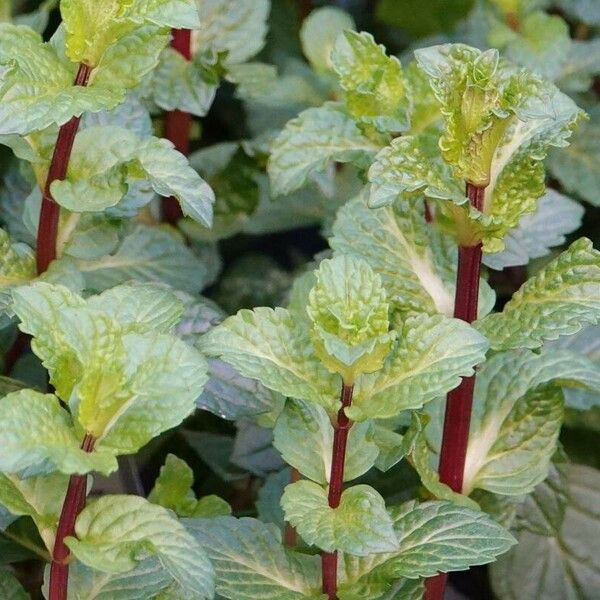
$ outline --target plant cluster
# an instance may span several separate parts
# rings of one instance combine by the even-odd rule
[[[295,3],[251,0],[49,0],[28,14],[20,2],[0,1],[0,141],[7,157],[0,194],[0,337],[5,375],[0,382],[0,595],[6,599],[91,600],[170,600],[226,598],[232,600],[442,600],[451,572],[489,564],[490,581],[499,600],[592,597],[600,584],[598,556],[600,475],[581,463],[564,431],[597,428],[600,387],[598,348],[600,313],[600,253],[586,236],[569,237],[581,224],[585,208],[563,191],[595,204],[595,154],[581,159],[582,148],[596,140],[591,93],[598,39],[587,40],[600,17],[582,1],[560,3],[562,16],[546,13],[544,1],[487,0],[451,19],[452,32],[423,40],[399,59],[358,28],[352,15],[331,5],[313,9],[294,30]],[[243,252],[244,245],[305,226],[320,227],[323,250],[285,270],[271,256]],[[508,293],[489,275],[529,265]],[[377,15],[389,23],[411,3],[380,1]],[[215,136],[210,123],[233,120],[227,136]],[[119,492],[101,493],[111,474]]]

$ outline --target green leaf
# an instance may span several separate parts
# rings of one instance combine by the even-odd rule
[[[324,366],[331,372],[340,374],[347,385],[353,384],[358,375],[378,371],[382,366],[395,338],[395,332],[389,332],[389,306],[381,279],[371,268],[367,262],[344,255],[331,259],[322,260],[316,273],[316,283],[310,292],[306,310],[312,322],[312,338],[316,354]]]
[[[340,598],[344,600],[357,600],[364,597],[375,600],[401,598],[405,596],[393,596],[393,581],[402,578],[416,579],[435,575],[438,571],[445,572],[459,570],[493,561],[495,557],[507,551],[515,542],[514,538],[504,529],[483,513],[448,502],[425,502],[420,504],[413,501],[389,509],[399,547],[397,552],[371,555],[363,558],[341,555],[339,562]],[[399,588],[411,590],[411,586]]]
[[[281,502],[287,521],[295,527],[306,543],[314,545],[327,552],[338,550],[357,556],[394,551],[399,547],[392,526],[392,522],[386,511],[383,498],[371,487],[364,485],[359,485],[346,489],[342,494],[338,508],[331,508],[328,504],[326,489],[310,481],[300,481],[286,487]]]
[[[595,206],[600,204],[600,116],[600,110],[596,108],[590,111],[591,121],[583,122],[573,136],[571,143],[568,148],[553,150],[548,156],[548,166],[552,175],[558,179],[567,192],[573,193]]]
[[[370,264],[373,270],[381,276],[390,304],[394,310],[412,312],[441,313],[449,316],[453,315],[456,275],[457,254],[456,243],[426,223],[422,203],[396,201],[395,205],[374,210],[369,209],[362,197],[356,197],[339,209],[333,228],[333,236],[329,241],[336,254],[345,254],[361,258]],[[492,308],[495,301],[494,294],[485,281],[480,280],[480,309],[484,314]]]
[[[464,185],[453,177],[450,166],[440,158],[437,134],[423,134],[415,136],[405,136],[394,139],[391,144],[379,152],[369,170],[368,176],[370,183],[368,205],[373,208],[389,205],[399,198],[406,198],[426,196],[435,199],[452,200],[461,204],[465,197]]]
[[[504,495],[520,496],[529,492],[547,476],[563,418],[563,398],[559,386],[599,390],[600,378],[596,365],[582,356],[568,350],[554,349],[538,354],[523,349],[496,354],[479,368],[475,389],[469,441],[464,472],[464,493],[469,494],[476,488]],[[426,428],[427,444],[421,449],[426,456],[418,457],[420,465],[437,466],[442,435],[444,403],[440,401],[427,406],[431,420]]]
[[[329,480],[331,466],[334,431],[327,413],[320,406],[297,400],[288,400],[285,409],[278,418],[274,431],[274,445],[281,454],[286,463],[297,469],[308,478],[321,484],[326,484]],[[379,453],[379,448],[372,440],[372,423],[356,423],[350,430],[344,468],[344,480],[349,481],[362,475],[372,467]]]
[[[150,555],[156,555],[162,566],[171,576],[179,587],[183,595],[198,598],[212,598],[214,591],[214,572],[205,552],[199,544],[167,510],[138,497],[113,495],[103,497],[90,503],[80,514],[76,522],[75,531],[77,537],[67,537],[66,542],[75,557],[84,564],[95,569],[109,573],[123,573],[132,569],[144,558]]]
[[[551,489],[545,483],[537,487],[530,501],[523,503],[519,510],[515,530],[518,545],[494,564],[491,570],[491,580],[494,591],[500,600],[536,600],[541,597],[550,600],[562,600],[566,598],[594,598],[600,585],[600,569],[596,560],[600,522],[599,504],[600,486],[600,477],[597,470],[579,465],[572,465],[567,468],[567,488]],[[557,505],[565,501],[559,497],[566,492],[567,502],[562,511],[562,516],[552,522],[544,518],[544,528],[540,529],[540,513],[553,514]]]
[[[124,3],[117,0],[110,0],[99,5],[91,0],[62,0],[60,7],[66,34],[66,53],[69,59],[75,63],[84,62],[92,66],[101,65],[107,54],[123,43],[123,39],[146,24],[153,24],[155,30],[159,28],[195,28],[199,26],[198,14],[193,0],[134,0]]]
[[[170,111],[178,109],[200,117],[205,116],[213,103],[218,86],[213,77],[208,74],[201,60],[196,59],[189,61],[174,49],[166,48],[161,55],[160,62],[154,73],[152,85],[153,99],[159,107]]]
[[[307,331],[298,323],[290,312],[281,308],[272,309],[260,306],[252,311],[244,309],[234,316],[227,319],[200,339],[198,344],[201,350],[211,356],[218,356],[231,365],[244,376],[257,379],[268,388],[287,396],[312,401],[334,411],[337,404],[340,385],[338,379],[324,368],[312,353],[312,345]]]
[[[585,23],[592,25],[596,25],[600,24],[600,9],[596,3],[592,0],[558,0],[556,4],[568,14]]]
[[[387,56],[383,45],[377,45],[371,33],[347,31],[338,37],[331,55],[331,61],[340,81],[340,85],[345,92],[345,101],[350,115],[359,123],[373,127],[381,133],[396,133],[408,129],[411,100],[399,60],[392,56]]]
[[[101,291],[132,279],[144,281],[165,283],[175,288],[195,294],[204,286],[207,276],[206,268],[183,242],[168,230],[137,224],[124,238],[115,252],[93,261],[77,260],[77,268],[83,274],[87,289],[95,291]]]
[[[72,86],[76,75],[59,58],[49,44],[43,43],[39,35],[27,27],[1,23],[0,28],[0,64],[4,66],[0,79],[0,134],[25,134],[46,128],[53,124],[62,125],[73,116],[78,116],[85,112],[95,112],[113,108],[124,99],[124,91],[118,88],[90,87]]]
[[[197,500],[192,489],[194,480],[193,473],[189,466],[181,459],[172,454],[168,454],[164,465],[161,470],[153,488],[148,497],[149,501],[174,511],[180,517],[210,517],[225,516],[231,514],[231,509],[227,502],[216,496],[208,496]]]
[[[497,50],[482,51],[462,44],[447,44],[416,50],[415,55],[420,66],[429,77],[435,94],[441,106],[446,128],[439,144],[445,160],[452,166],[457,178],[481,186],[485,186],[490,182],[491,163],[497,148],[505,134],[510,123],[524,103],[537,91],[539,84],[537,79],[523,72],[519,72],[500,60]]]
[[[588,90],[592,84],[594,77],[600,70],[598,59],[600,55],[600,40],[596,39],[586,41],[572,40],[570,47],[569,52],[562,66],[560,73],[557,78],[556,83],[560,89],[568,93],[580,92],[584,92]]]
[[[345,114],[338,105],[330,103],[318,108],[310,108],[304,111],[297,117],[289,121],[273,143],[268,164],[268,170],[274,195],[288,194],[300,188],[313,176],[323,171],[333,161],[344,163],[350,162],[365,168],[379,147],[363,135],[354,121]]]
[[[28,245],[21,243],[13,243],[8,235],[4,230],[0,229],[0,288],[6,288],[23,283],[35,278],[36,274],[35,259],[34,253]]]
[[[52,552],[55,540],[55,532],[67,488],[69,477],[61,473],[53,473],[53,474],[22,479],[14,475],[0,474],[0,504],[7,508],[13,516],[28,516],[32,518],[39,533],[49,551]]]
[[[300,32],[300,37],[303,53],[316,71],[333,71],[333,64],[331,58],[331,53],[337,38],[343,31],[355,29],[355,24],[351,15],[336,7],[323,7],[314,10],[303,20]]]
[[[580,238],[519,289],[505,306],[502,312],[487,316],[476,323],[476,327],[490,340],[491,347],[496,350],[504,350],[512,348],[536,348],[542,345],[544,340],[553,340],[563,335],[569,335],[577,332],[586,325],[597,323],[600,319],[600,299],[597,292],[600,281],[600,253],[592,247],[591,241],[585,238]]]
[[[132,570],[119,574],[102,572],[88,567],[78,561],[73,561],[69,566],[69,598],[73,600],[147,600],[151,598],[155,600],[160,592],[169,588],[173,580],[156,557],[151,557],[140,561]]]
[[[98,295],[90,297],[87,302],[88,307],[104,312],[120,323],[125,331],[129,332],[144,333],[155,332],[170,333],[179,322],[183,314],[183,304],[170,290],[156,285],[131,282],[109,289]]]
[[[16,577],[7,570],[1,569],[0,572],[0,596],[5,600],[29,600],[29,596],[25,591]]]
[[[500,21],[496,22],[492,28],[488,37],[490,45],[500,49],[507,58],[549,80],[555,80],[559,74],[569,52],[571,43],[568,25],[560,16],[547,14],[541,11],[536,11],[526,16],[520,20],[518,31],[514,31],[506,24]]]
[[[15,474],[25,477],[51,473],[57,470],[66,474],[83,474],[96,470],[107,475],[118,468],[114,454],[103,449],[90,453],[81,450],[81,438],[77,435],[68,412],[62,408],[57,397],[50,394],[42,394],[29,389],[5,395],[0,401],[2,408],[0,419],[0,443],[3,450],[0,456],[0,470],[7,474]]]
[[[403,410],[419,408],[428,402],[443,395],[458,385],[461,378],[472,375],[474,366],[483,361],[488,345],[486,340],[465,322],[441,316],[415,315],[407,318],[398,329],[398,340],[381,371],[359,378],[352,405],[345,412],[352,420],[363,420],[370,417],[385,418],[395,416]]]
[[[307,597],[320,597],[321,577],[318,557],[297,553],[284,547],[279,533],[275,527],[250,518],[219,517],[214,519],[188,519],[184,521],[185,526],[207,551],[216,571],[216,590],[219,595],[230,600],[300,600]]]
[[[184,213],[208,227],[211,223],[214,195],[211,189],[189,165],[186,158],[176,150],[170,141],[153,137],[141,138],[131,131],[117,126],[88,127],[76,136],[66,179],[53,181],[51,188],[53,196],[60,205],[75,212],[98,211],[114,206],[123,199],[134,180],[147,179],[156,193],[166,197],[175,196],[180,203]]]
[[[259,52],[264,45],[267,32],[267,19],[270,8],[270,0],[255,0],[249,3],[244,0],[206,0],[198,4],[201,28],[193,32],[193,39],[192,48],[194,53],[209,49],[218,52],[226,52],[226,63],[239,63],[247,60]]]
[[[584,209],[581,204],[561,194],[554,189],[548,188],[545,193],[540,199],[535,213],[523,215],[517,226],[510,230],[504,239],[505,248],[501,253],[487,254],[483,255],[483,261],[486,266],[499,270],[512,266],[526,265],[532,259],[541,257],[550,254],[552,247],[563,245],[566,240],[566,234],[573,232],[581,226]]]

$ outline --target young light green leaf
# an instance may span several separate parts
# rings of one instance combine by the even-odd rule
[[[487,254],[483,255],[483,261],[486,266],[499,270],[512,266],[526,265],[531,259],[542,257],[550,253],[552,247],[564,244],[566,240],[566,234],[580,228],[584,210],[580,203],[576,202],[554,190],[549,188],[539,200],[535,213],[523,215],[517,226],[510,230],[504,239],[505,248],[501,253]]]
[[[429,401],[441,396],[458,385],[461,377],[467,377],[473,374],[474,366],[483,361],[488,347],[487,341],[472,328],[462,321],[441,316],[415,315],[407,318],[398,330],[398,340],[382,370],[374,374],[362,376],[358,382],[352,405],[345,412],[352,420],[362,420],[373,417],[380,418],[393,417],[403,410],[419,408]]]
[[[0,454],[0,469],[3,473],[29,477],[59,471],[66,474],[84,474],[96,469],[105,475],[117,470],[117,463],[113,453],[105,450],[89,453],[81,449],[81,439],[77,434],[67,411],[62,408],[57,397],[50,394],[44,394],[31,390],[24,390],[8,394],[0,400],[0,443],[2,450]]]
[[[0,229],[0,288],[8,288],[28,281],[35,278],[36,274],[35,261],[35,256],[30,247],[22,243],[13,243],[8,234],[4,230]]]
[[[158,228],[137,224],[124,238],[115,252],[93,261],[81,260],[77,261],[77,268],[83,274],[87,288],[92,291],[101,291],[120,284],[124,281],[134,280],[165,283],[175,288],[191,293],[196,293],[204,287],[208,274],[206,268],[183,242],[171,232]]]
[[[439,151],[437,134],[422,134],[414,136],[405,136],[394,139],[391,144],[379,152],[369,170],[368,176],[370,184],[368,204],[372,209],[392,204],[397,198],[411,198],[417,191],[419,199],[423,195],[431,198],[449,200],[462,203],[465,197],[464,184],[454,178],[449,165],[442,160]]]
[[[491,347],[496,350],[504,350],[512,348],[536,348],[542,345],[544,340],[554,340],[561,336],[575,333],[586,325],[597,323],[600,319],[600,253],[592,247],[592,242],[584,237],[575,242],[566,250],[520,288],[505,306],[502,312],[487,316],[476,323],[476,327],[490,340]]]
[[[328,503],[326,490],[315,483],[308,481],[300,481],[286,487],[281,502],[287,520],[298,532],[306,542],[328,552],[338,550],[357,556],[365,556],[372,553],[390,552],[399,549],[392,525],[392,521],[386,511],[383,498],[372,488],[366,485],[359,485],[348,488],[342,494],[338,508],[331,508]]]
[[[5,600],[29,600],[29,595],[27,594],[17,578],[10,572],[4,569],[0,569],[0,596]]]
[[[396,333],[389,331],[389,304],[380,278],[371,268],[368,263],[350,256],[341,255],[333,259],[322,260],[316,273],[316,283],[310,292],[306,310],[312,322],[312,338],[316,354],[324,366],[331,372],[340,374],[346,384],[351,385],[359,375],[380,370],[390,350]]]
[[[344,163],[350,162],[365,168],[379,148],[361,133],[355,122],[342,111],[338,104],[329,103],[319,108],[310,108],[304,111],[297,117],[289,121],[273,143],[268,164],[268,170],[274,195],[288,194],[302,187],[310,177],[323,171],[333,161]]]
[[[345,101],[349,114],[359,123],[373,127],[381,133],[396,133],[408,129],[411,100],[400,62],[396,57],[386,55],[385,48],[377,44],[371,34],[364,32],[347,31],[338,37],[332,52],[330,59],[339,78],[340,84],[345,93]]]
[[[244,309],[234,316],[227,319],[200,339],[198,344],[202,351],[211,356],[218,356],[230,364],[244,376],[257,379],[268,388],[287,396],[300,399],[305,399],[323,406],[327,409],[334,410],[338,401],[339,383],[338,379],[324,368],[313,354],[311,341],[305,329],[296,322],[293,314],[282,308],[272,309],[260,306],[252,311]]]
[[[499,143],[503,137],[510,122],[524,101],[537,91],[538,79],[516,71],[500,60],[497,50],[482,51],[462,44],[447,44],[416,50],[415,55],[420,66],[429,77],[435,94],[440,104],[446,127],[445,133],[439,141],[444,158],[453,167],[457,179],[484,186],[490,182],[491,163]]]
[[[297,469],[308,478],[321,484],[325,484],[329,481],[333,441],[333,429],[326,411],[317,405],[297,400],[288,400],[285,409],[278,418],[274,431],[274,445],[288,464]],[[373,465],[379,453],[379,448],[372,440],[372,425],[368,422],[356,424],[350,429],[344,469],[344,480],[349,481],[358,477],[368,471]]]
[[[4,67],[0,76],[0,134],[24,134],[44,129],[53,124],[62,125],[73,116],[78,116],[85,112],[93,112],[112,109],[124,99],[125,91],[117,87],[110,88],[97,86],[93,89],[88,87],[74,86],[75,73],[66,66],[55,53],[51,45],[42,42],[41,36],[27,27],[0,23],[0,64]]]
[[[207,496],[197,500],[192,489],[194,480],[193,472],[186,462],[172,454],[168,454],[164,465],[161,470],[153,488],[148,497],[149,501],[174,511],[180,517],[200,517],[204,518],[230,515],[231,507],[223,500],[217,496]]]
[[[303,20],[300,32],[300,37],[303,53],[316,71],[331,71],[333,67],[331,53],[337,38],[343,31],[355,29],[355,24],[351,15],[336,7],[325,6],[314,10]]]
[[[545,529],[539,529],[540,511],[546,515],[554,513],[556,503],[563,504],[565,488],[552,489],[544,484],[537,487],[531,501],[521,504],[514,532],[519,544],[495,563],[491,570],[491,580],[494,591],[500,600],[536,600],[541,597],[550,600],[562,600],[566,598],[593,598],[600,584],[600,569],[595,558],[600,534],[600,514],[598,510],[600,494],[600,477],[597,470],[579,465],[567,466],[567,504],[563,507],[562,516],[552,523],[545,519]]]
[[[267,19],[270,8],[270,0],[255,0],[249,3],[244,0],[205,0],[201,2],[196,1],[199,11],[201,27],[193,32],[192,43],[193,54],[209,49],[218,52],[226,52],[226,63],[239,63],[247,60],[259,52],[264,45],[267,32]]]
[[[189,519],[184,521],[185,526],[207,551],[216,571],[216,590],[219,595],[230,600],[300,600],[307,597],[319,597],[321,587],[319,562],[317,557],[295,552],[284,547],[279,533],[275,527],[250,518],[221,517],[213,519]]]
[[[75,557],[84,564],[95,569],[110,573],[123,573],[132,569],[148,555],[156,555],[162,566],[171,576],[184,596],[198,598],[212,598],[214,593],[214,572],[205,552],[199,544],[167,510],[151,503],[139,496],[103,496],[89,504],[77,518],[75,530],[77,537],[67,537],[66,542]]]

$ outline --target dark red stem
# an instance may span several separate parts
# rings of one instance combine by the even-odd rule
[[[51,195],[50,186],[56,180],[63,180],[66,176],[68,166],[76,133],[79,127],[81,117],[72,117],[69,121],[60,127],[42,196],[42,202],[39,220],[37,243],[37,270],[39,274],[45,272],[50,264],[56,257],[56,245],[60,212],[60,208]],[[73,85],[86,87],[93,68],[81,62]]]
[[[438,470],[441,482],[447,484],[454,492],[462,493],[464,471],[469,435],[475,380],[475,375],[468,378],[463,378],[459,386],[448,393],[447,398],[439,466]],[[477,317],[482,251],[481,243],[474,246],[459,246],[459,251],[454,316],[471,324]],[[442,573],[427,580],[424,600],[441,600],[444,596],[448,575]],[[482,211],[485,188],[467,184],[467,194],[472,205]]]
[[[331,508],[337,508],[340,503],[343,487],[347,440],[352,423],[345,413],[345,409],[351,405],[353,392],[353,385],[343,384],[340,397],[341,407],[338,412],[337,420],[334,426],[334,433],[331,468],[329,483],[328,503]],[[323,592],[328,596],[328,600],[337,600],[337,561],[338,553],[335,551],[330,553],[324,551],[321,555]]]
[[[77,517],[85,506],[87,481],[87,475],[71,475],[58,524],[52,558],[49,587],[49,600],[67,600],[69,568],[68,563],[70,552],[64,540],[74,534],[75,524]],[[93,452],[95,441],[93,436],[86,434],[81,447],[86,452]]]
[[[187,155],[189,151],[192,116],[188,113],[177,110],[166,112],[165,119],[165,137],[173,143],[178,151]],[[188,60],[191,60],[191,31],[186,29],[180,30],[173,30],[173,35],[171,43],[172,47]],[[162,217],[165,222],[175,225],[183,215],[179,204],[176,198],[171,197],[162,199]]]

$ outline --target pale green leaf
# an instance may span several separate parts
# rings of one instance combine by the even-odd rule
[[[193,32],[192,47],[194,53],[210,49],[216,52],[226,52],[226,63],[239,63],[247,60],[259,52],[264,45],[267,32],[267,19],[270,9],[270,0],[254,0],[250,3],[245,0],[195,0],[199,10],[201,27]]]
[[[435,199],[452,200],[461,204],[465,197],[464,184],[454,178],[449,165],[442,160],[439,151],[437,134],[423,134],[415,136],[405,136],[394,139],[391,144],[379,152],[369,170],[369,207],[376,208],[388,205],[398,198],[409,198],[412,193],[420,192],[416,195],[418,199],[423,195]]]
[[[287,521],[295,528],[307,544],[314,545],[327,552],[338,550],[357,556],[365,556],[372,553],[382,553],[397,550],[398,544],[392,525],[392,521],[386,511],[383,498],[371,487],[364,485],[359,485],[346,489],[342,494],[339,506],[335,508],[329,507],[326,489],[310,481],[300,481],[286,487],[281,502]]]
[[[371,210],[362,197],[356,197],[338,211],[330,244],[336,253],[351,255],[367,261],[374,271],[379,274],[386,289],[388,299],[393,309],[401,311],[453,314],[456,276],[457,250],[453,241],[426,223],[421,202],[397,202],[392,206]],[[480,283],[480,314],[491,310],[495,301],[494,294],[483,279]]]
[[[102,572],[91,568],[78,561],[73,561],[69,566],[69,600],[142,600],[155,599],[157,594],[169,587],[173,580],[156,557],[152,556],[140,561],[132,570],[119,574]]]
[[[77,268],[83,274],[88,290],[101,291],[129,280],[161,282],[194,294],[204,287],[207,277],[206,267],[199,261],[183,241],[170,232],[154,227],[138,224],[129,232],[115,252],[93,261],[77,261]]]
[[[21,243],[13,243],[10,237],[4,230],[0,229],[0,288],[6,288],[26,282],[36,277],[35,257],[34,253],[28,245]]]
[[[68,69],[55,53],[51,46],[42,42],[41,37],[28,27],[19,26],[3,23],[0,27],[0,63],[3,67],[0,77],[0,134],[24,134],[44,129],[53,124],[62,125],[73,116],[78,116],[85,112],[95,112],[113,108],[124,99],[124,90],[117,88],[72,86],[76,73]]]
[[[568,14],[585,23],[592,25],[596,25],[600,24],[600,8],[594,0],[558,0],[556,4]]]
[[[491,581],[495,593],[500,600],[537,600],[541,598],[552,600],[562,600],[591,599],[595,597],[600,586],[600,568],[597,561],[600,530],[600,477],[597,470],[579,465],[567,466],[567,486],[552,490],[543,484],[536,488],[531,501],[521,505],[515,529],[518,545],[494,564],[491,570]],[[547,530],[540,530],[538,526],[540,512],[548,514],[553,512],[556,502],[562,503],[559,497],[566,492],[567,502],[562,516],[552,523],[546,520]]]
[[[4,569],[0,569],[0,596],[4,600],[29,600],[30,597],[21,585],[19,581],[11,572]]]
[[[81,449],[81,439],[76,432],[68,412],[62,408],[57,397],[50,394],[43,394],[30,390],[23,390],[6,395],[0,401],[2,409],[0,419],[0,470],[4,473],[29,477],[59,471],[66,474],[84,474],[94,470],[107,474],[117,469],[117,462],[112,452],[104,450],[88,453]]]
[[[346,384],[352,384],[359,375],[380,370],[395,338],[395,332],[389,332],[389,304],[380,278],[365,261],[350,256],[342,255],[321,262],[316,272],[316,282],[310,293],[306,310],[312,322],[312,338],[316,354],[324,366],[331,372],[340,374]]]
[[[272,309],[260,306],[252,311],[244,309],[234,316],[227,319],[200,339],[198,345],[209,356],[218,356],[231,365],[244,376],[257,379],[268,388],[290,397],[309,400],[334,411],[338,399],[340,384],[339,379],[327,371],[314,356],[308,332],[296,321],[293,314],[282,308]]]
[[[588,41],[573,40],[570,45],[569,52],[563,64],[560,72],[556,80],[556,85],[562,90],[568,93],[580,92],[584,92],[588,90],[593,82],[594,76],[600,72],[600,66],[598,62],[600,55],[600,40],[596,38]]]
[[[489,344],[484,338],[463,321],[442,316],[415,315],[407,318],[398,329],[398,340],[382,370],[374,374],[362,376],[358,382],[352,406],[345,411],[352,420],[361,420],[372,417],[383,418],[395,416],[403,410],[419,408],[428,402],[443,395],[458,385],[462,377],[473,375],[474,366],[483,361]]]
[[[377,44],[370,33],[347,31],[338,37],[331,55],[332,66],[339,78],[340,84],[345,93],[345,101],[349,113],[357,122],[370,126],[383,133],[400,132],[408,129],[411,100],[399,60],[395,57],[386,55],[385,48]]]
[[[199,544],[167,510],[136,496],[105,496],[90,503],[77,518],[75,530],[77,537],[68,537],[66,542],[77,559],[86,565],[108,573],[123,573],[132,569],[144,558],[150,555],[156,555],[162,566],[171,576],[184,596],[198,598],[212,598],[214,593],[214,572],[205,552]]]
[[[181,110],[200,117],[205,116],[212,104],[216,94],[217,88],[216,82],[205,74],[201,64],[198,60],[189,61],[174,49],[166,48],[161,55],[159,64],[154,73],[152,89],[153,89],[153,99],[157,105],[165,110]]]
[[[569,335],[577,332],[584,326],[597,323],[600,319],[600,253],[592,247],[592,242],[584,237],[577,241],[522,286],[505,306],[502,312],[487,316],[476,323],[476,327],[489,338],[492,349],[499,350],[521,347],[528,348],[538,348],[544,340],[553,340],[563,335]]]
[[[148,497],[149,501],[174,511],[180,517],[208,517],[225,516],[231,514],[231,508],[226,502],[217,496],[207,496],[197,500],[192,489],[194,479],[192,470],[184,461],[172,454],[168,454],[155,484]]]
[[[346,30],[355,30],[355,24],[352,16],[339,8],[326,6],[312,11],[302,23],[300,31],[300,38],[303,52],[313,67],[319,71],[332,71],[333,65],[330,56],[336,40],[339,35]]]
[[[334,431],[327,413],[320,406],[300,401],[288,400],[286,407],[278,419],[274,431],[274,445],[281,454],[286,463],[297,469],[308,478],[322,484],[328,483],[330,477]],[[358,477],[368,471],[373,465],[379,453],[379,448],[372,440],[372,423],[355,423],[350,430],[344,468],[344,480],[349,481]]]
[[[170,290],[153,284],[127,283],[107,290],[100,294],[89,298],[88,303],[89,308],[97,309],[109,315],[123,326],[124,330],[138,333],[159,332],[169,333],[180,320],[183,314],[183,304]]]
[[[54,546],[55,532],[68,484],[69,476],[59,473],[22,479],[15,475],[7,474],[0,474],[0,503],[14,516],[28,516],[32,518],[47,548],[51,552]]]
[[[572,232],[580,227],[584,212],[584,208],[580,204],[561,194],[554,189],[548,188],[545,193],[539,200],[535,213],[523,215],[517,226],[510,230],[504,239],[505,248],[501,253],[487,254],[483,255],[483,263],[490,268],[501,270],[510,266],[526,265],[532,259],[541,257],[550,254],[552,247],[561,245],[565,243],[567,234]]]
[[[569,147],[555,150],[550,153],[548,159],[548,167],[552,174],[568,192],[576,194],[591,204],[596,205],[600,204],[600,109],[596,108],[590,111],[591,118],[589,122],[583,122],[574,134]]]
[[[320,598],[321,577],[318,557],[298,553],[284,547],[279,533],[275,527],[250,518],[219,517],[214,519],[188,519],[184,521],[185,526],[207,551],[216,572],[216,590],[219,595],[230,600],[300,600],[307,597]]]
[[[333,162],[345,163],[350,162],[365,168],[379,147],[363,135],[353,120],[343,113],[338,105],[330,103],[318,108],[310,108],[304,111],[297,117],[289,121],[273,143],[268,164],[268,170],[274,195],[289,194],[307,183],[310,177],[325,170],[328,165]]]

